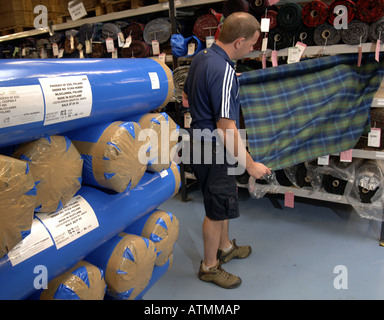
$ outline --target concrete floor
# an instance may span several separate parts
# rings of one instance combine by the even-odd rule
[[[202,282],[196,277],[203,254],[203,245],[201,228],[204,214],[201,192],[197,190],[188,194],[189,202],[182,202],[180,193],[160,206],[159,209],[171,211],[180,221],[179,236],[174,249],[174,262],[172,268],[144,295],[144,300],[211,300],[220,299],[224,300],[301,299],[319,300],[328,299],[371,299],[384,299],[384,247],[379,246],[378,241],[381,229],[381,222],[361,218],[350,206],[301,198],[296,198],[295,208],[284,207],[284,199],[280,196],[267,196],[261,199],[243,199],[240,203],[241,217],[230,222],[230,237],[236,239],[238,245],[249,244],[253,249],[251,256],[243,260],[233,260],[223,266],[228,271],[242,277],[242,283],[239,288],[227,290],[210,283]],[[245,189],[240,191],[243,198],[247,198],[249,192]]]

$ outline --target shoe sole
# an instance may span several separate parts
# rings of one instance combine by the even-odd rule
[[[207,280],[203,279],[199,274],[198,277],[201,281],[208,282],[210,282],[219,286],[226,289],[232,289],[236,288],[240,286],[242,282],[241,278],[239,278],[239,281],[231,285],[225,286],[226,285],[222,285],[214,280]]]

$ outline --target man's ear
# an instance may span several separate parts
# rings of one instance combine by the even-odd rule
[[[241,45],[242,42],[245,41],[245,38],[243,37],[241,38],[236,39],[234,43],[235,49],[239,49]]]

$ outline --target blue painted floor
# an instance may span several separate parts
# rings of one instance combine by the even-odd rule
[[[381,227],[381,222],[361,218],[350,206],[301,198],[295,198],[295,208],[284,207],[284,199],[280,196],[267,196],[261,199],[244,199],[240,202],[241,217],[230,222],[230,237],[236,239],[238,245],[249,244],[253,249],[251,256],[243,260],[233,260],[223,266],[224,269],[241,277],[243,282],[239,288],[227,290],[210,283],[202,282],[196,277],[203,254],[203,245],[201,228],[204,214],[201,192],[197,190],[188,194],[189,202],[182,202],[180,193],[160,206],[159,209],[171,211],[180,221],[179,236],[174,249],[174,262],[172,267],[150,290],[143,298],[149,300],[189,300],[193,299],[204,300],[208,299],[239,300],[288,299],[292,300],[355,299],[384,299],[384,248],[378,245]],[[246,198],[248,194],[246,189],[241,189],[241,194]]]

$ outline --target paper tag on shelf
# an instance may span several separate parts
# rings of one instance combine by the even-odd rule
[[[114,43],[113,39],[109,37],[110,38],[107,38],[105,42],[106,46],[107,52],[110,53],[114,52],[115,48],[114,47]]]
[[[119,32],[118,35],[118,45],[120,48],[124,46],[125,42],[124,34],[121,32]]]
[[[58,56],[59,54],[58,44],[56,43],[54,43],[52,44],[53,56]]]
[[[128,36],[125,41],[125,43],[123,47],[124,48],[129,48],[132,42],[132,37],[130,36]]]
[[[288,192],[285,192],[284,201],[284,206],[292,208],[294,208],[294,193],[290,191],[286,191]]]
[[[91,42],[90,40],[86,40],[85,43],[86,52],[87,54],[92,53],[92,47]]]
[[[184,115],[184,128],[190,128],[190,125],[192,120],[191,116],[189,112],[186,112]]]
[[[351,148],[350,150],[344,151],[340,153],[340,162],[352,162],[352,151],[353,151]]]
[[[275,50],[273,50],[271,54],[271,58],[273,67],[279,66],[278,65],[278,52]]]
[[[263,38],[262,43],[261,51],[264,52],[267,50],[268,40],[268,38]]]
[[[325,155],[327,156],[318,157],[318,165],[329,165],[329,155]]]
[[[297,42],[295,46],[295,47],[299,49],[300,53],[300,60],[307,46],[306,44],[301,42]]]
[[[358,59],[357,66],[359,67],[361,66],[362,56],[362,48],[361,44],[358,48]]]
[[[153,40],[151,44],[152,44],[152,49],[153,55],[159,55],[160,53],[160,49],[159,42],[157,40]]]
[[[215,42],[215,37],[213,36],[207,36],[206,39],[206,48],[208,48],[212,46],[212,44],[216,43]]]
[[[261,21],[261,32],[269,32],[270,22],[270,18],[262,18]]]
[[[289,64],[298,62],[300,61],[301,53],[300,49],[296,47],[292,47],[288,48],[288,59],[287,63]]]
[[[381,143],[381,129],[379,128],[371,128],[371,132],[368,135],[368,146],[373,147],[380,147]]]
[[[375,59],[378,63],[380,58],[379,55],[380,57],[380,51],[381,41],[379,38],[376,43],[375,58]]]
[[[194,54],[195,50],[195,43],[192,42],[188,44],[187,56],[188,55],[190,56]]]

